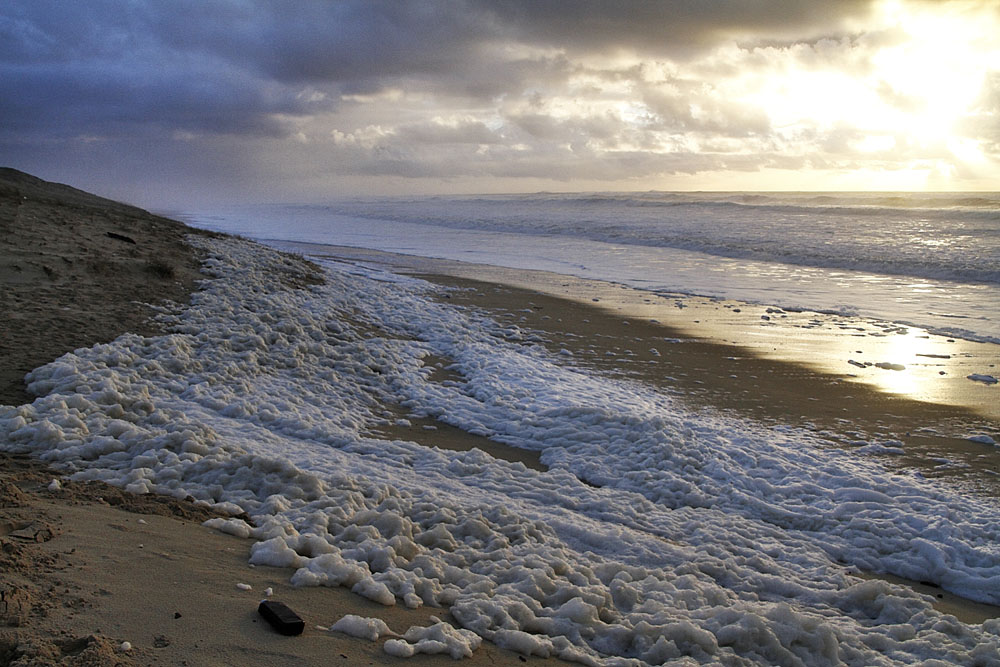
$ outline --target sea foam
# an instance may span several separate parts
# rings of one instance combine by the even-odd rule
[[[295,585],[343,586],[383,604],[447,606],[462,629],[516,650],[599,665],[688,664],[829,664],[884,665],[932,660],[965,664],[995,664],[1000,638],[1000,620],[972,627],[934,610],[928,598],[887,582],[854,577],[860,569],[926,580],[973,599],[1000,605],[1000,512],[992,505],[909,476],[889,473],[870,460],[836,448],[804,429],[774,428],[709,412],[692,412],[651,388],[587,373],[480,314],[436,301],[430,284],[338,264],[326,267],[326,284],[298,290],[283,282],[298,262],[248,241],[192,239],[210,252],[204,287],[170,323],[173,333],[153,338],[130,335],[64,356],[28,375],[33,404],[0,409],[0,448],[33,454],[59,467],[70,480],[104,480],[134,492],[191,496],[235,516],[210,525],[252,539],[251,562],[292,568]],[[393,405],[517,447],[540,451],[547,473],[493,458],[481,451],[454,452],[373,437],[372,430],[397,420]],[[465,655],[479,644],[470,635],[432,626],[386,648],[398,655],[426,649]],[[427,358],[450,360],[451,381],[435,382]]]

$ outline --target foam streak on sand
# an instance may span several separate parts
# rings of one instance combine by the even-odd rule
[[[599,665],[656,664],[679,658],[691,663],[881,665],[932,659],[964,664],[991,664],[1000,646],[1000,620],[969,627],[932,609],[929,599],[882,581],[862,580],[850,574],[860,568],[927,580],[973,599],[1000,604],[1000,512],[987,502],[966,498],[922,480],[890,474],[799,429],[776,430],[710,413],[689,413],[653,389],[586,373],[479,315],[429,299],[431,285],[331,264],[325,285],[290,291],[277,279],[293,265],[285,256],[246,241],[191,239],[210,252],[209,281],[172,323],[174,333],[150,339],[133,335],[64,356],[28,377],[36,402],[0,411],[0,441],[9,451],[30,452],[68,470],[72,479],[101,479],[134,491],[190,496],[253,519],[213,520],[216,528],[253,537],[252,562],[297,568],[292,581],[301,585],[343,585],[384,604],[447,605],[462,627],[501,644]],[[395,418],[385,408],[394,404],[515,446],[541,451],[547,473],[494,459],[477,450],[455,453],[367,435]],[[425,359],[453,361],[449,380],[438,381]]]

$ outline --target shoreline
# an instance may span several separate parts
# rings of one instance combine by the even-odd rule
[[[522,271],[353,248],[304,244],[279,244],[283,249],[313,250],[311,255],[382,267],[460,289],[448,300],[473,308],[481,307],[505,323],[541,332],[551,353],[569,350],[568,360],[607,373],[619,373],[659,387],[695,409],[720,409],[763,422],[803,424],[851,448],[861,441],[886,443],[881,452],[872,452],[889,467],[945,480],[969,491],[1000,500],[1000,447],[967,439],[984,433],[1000,443],[1000,387],[973,382],[964,376],[972,369],[996,370],[992,354],[1000,354],[1000,346],[936,337],[925,339],[918,332],[861,334],[855,325],[828,324],[823,331],[784,323],[778,314],[768,321],[731,303],[702,298],[664,299],[628,287],[540,271]],[[926,368],[899,371],[871,367],[868,378],[853,372],[859,370],[844,360],[864,347],[871,359],[891,358],[888,351],[905,340],[911,358],[927,360]],[[920,399],[928,393],[887,391],[888,382],[912,384],[923,379],[951,391],[952,404]],[[949,360],[915,356],[931,353],[943,345],[951,351]],[[595,354],[584,349],[581,339],[605,348]],[[812,313],[785,313],[793,317],[814,321]],[[949,378],[939,379],[940,365],[947,364]],[[807,365],[800,360],[809,353],[818,360]],[[767,307],[755,307],[766,315]]]
[[[976,411],[973,406],[938,404],[883,390],[878,383],[867,383],[849,375],[828,372],[829,363],[804,366],[781,354],[758,354],[742,345],[738,331],[746,327],[748,318],[730,315],[733,304],[699,297],[694,306],[676,307],[686,322],[723,312],[725,318],[690,328],[671,320],[671,304],[651,306],[649,294],[628,287],[540,271],[516,271],[500,267],[418,257],[357,248],[324,246],[330,251],[306,256],[373,265],[448,287],[447,302],[487,313],[503,325],[519,326],[532,341],[584,368],[652,385],[673,395],[688,408],[719,410],[775,426],[800,424],[846,449],[858,448],[857,441],[884,441],[869,454],[902,474],[917,474],[993,500],[1000,500],[1000,451],[994,446],[966,440],[963,429],[978,429],[1000,436],[1000,421]],[[856,576],[898,584],[933,599],[935,608],[971,624],[1000,616],[1000,607],[975,602],[923,582],[886,574],[859,571]],[[412,429],[392,430],[393,435],[424,443],[428,434],[419,432],[417,419]],[[489,453],[509,461],[523,461],[522,450],[501,447]],[[956,345],[989,350],[989,344],[957,340]],[[749,388],[732,389],[748,378],[755,379]],[[313,244],[280,244],[307,248]],[[965,348],[962,359],[972,357]]]
[[[619,284],[538,270],[521,270],[492,265],[439,259],[353,247],[294,242],[266,242],[269,246],[310,256],[337,258],[380,266],[410,274],[438,275],[498,284],[616,313],[624,320],[654,321],[678,336],[801,367],[813,374],[874,389],[877,393],[950,409],[1000,425],[1000,387],[969,379],[968,375],[1000,375],[1000,345],[929,333],[917,327],[859,317],[809,311],[786,310],[765,305],[690,295],[651,292]]]
[[[856,440],[892,441],[906,453],[894,453],[885,460],[901,469],[914,468],[926,475],[969,485],[977,474],[977,491],[1000,500],[1000,481],[985,471],[1000,470],[1000,454],[993,446],[972,442],[958,435],[961,428],[1000,428],[999,424],[968,410],[922,402],[891,394],[835,376],[825,375],[783,360],[757,356],[736,345],[689,337],[668,325],[624,316],[615,307],[601,308],[581,301],[520,288],[447,276],[416,274],[432,282],[461,289],[449,297],[450,302],[483,309],[503,323],[516,325],[528,332],[539,332],[548,351],[566,357],[569,363],[650,385],[673,395],[679,403],[694,409],[719,410],[772,425],[799,425],[837,440],[847,449]],[[940,459],[948,454],[968,467],[940,468]]]

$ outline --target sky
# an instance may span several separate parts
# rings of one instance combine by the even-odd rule
[[[0,164],[148,207],[265,202],[314,202],[351,195],[646,190],[1000,190],[1000,0],[724,0],[614,1],[580,0],[273,0],[6,0],[0,4]]]

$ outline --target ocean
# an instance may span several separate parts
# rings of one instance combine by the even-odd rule
[[[288,567],[295,586],[343,586],[382,604],[445,606],[462,630],[436,642],[392,643],[393,654],[439,650],[459,655],[485,638],[512,650],[604,666],[677,664],[790,665],[998,664],[1000,619],[968,624],[934,607],[935,599],[877,575],[902,576],[979,602],[1000,606],[1000,508],[996,500],[884,464],[877,454],[906,445],[878,438],[844,447],[808,424],[767,424],[732,412],[690,407],[673,393],[625,377],[604,375],[537,343],[537,335],[448,300],[449,288],[362,262],[322,259],[326,283],[305,288],[294,259],[240,239],[194,240],[208,252],[205,284],[187,307],[162,315],[172,334],[150,338],[132,335],[66,355],[28,375],[33,404],[0,408],[0,447],[42,457],[76,480],[100,479],[136,492],[190,496],[233,517],[209,520],[213,528],[248,538],[250,563]],[[384,199],[319,206],[267,206],[188,214],[189,222],[274,242],[347,245],[581,275],[663,292],[710,296],[868,316],[997,343],[997,197],[923,196],[703,195],[633,194]],[[420,445],[421,433],[449,429],[539,454],[544,471],[494,457],[481,450],[453,451]],[[330,617],[324,624],[370,628],[375,622]],[[970,443],[993,452],[996,434],[982,432]],[[380,438],[386,428],[411,429],[412,437]]]
[[[537,269],[619,283],[650,291],[704,295],[788,308],[859,315],[977,341],[1000,343],[1000,193],[665,193],[651,192],[355,199],[320,205],[268,205],[182,213],[191,224],[260,239],[343,245],[524,269]]]

